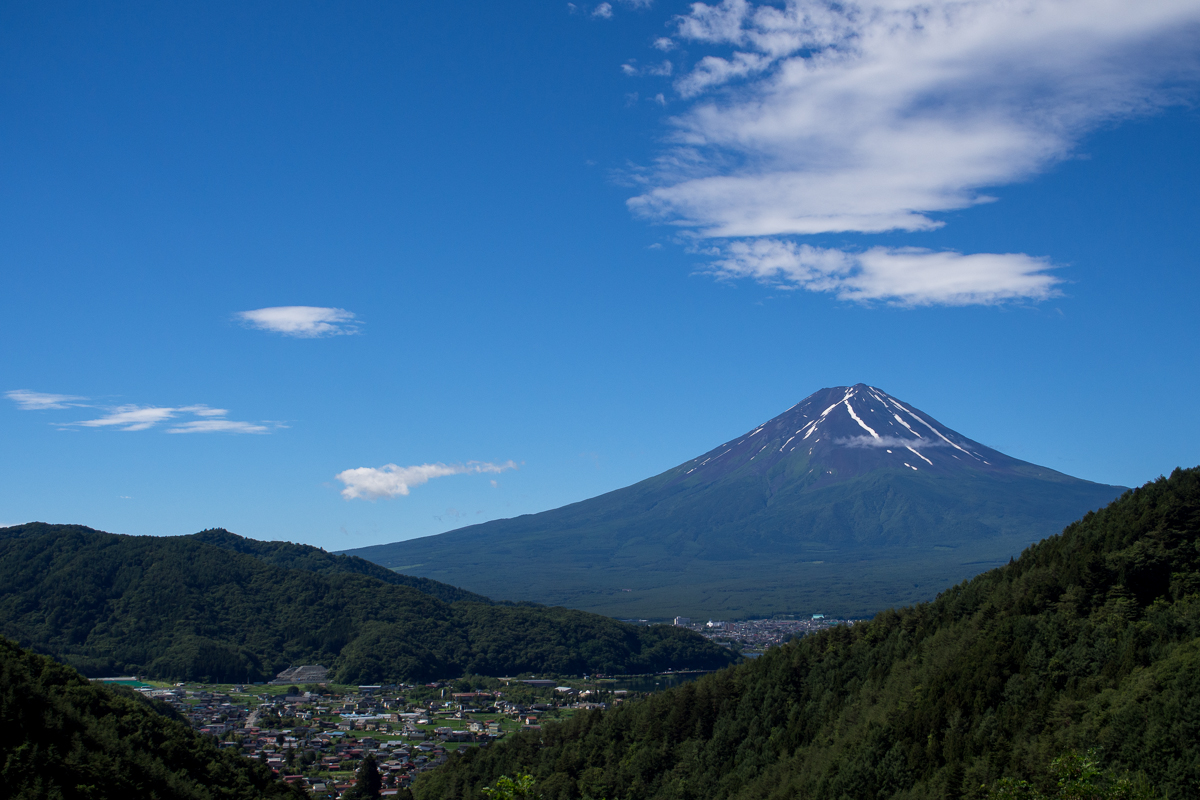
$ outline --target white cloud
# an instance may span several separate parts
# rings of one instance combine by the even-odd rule
[[[917,444],[923,451],[932,448],[955,447],[952,443],[930,437],[919,439],[915,437],[907,438],[886,435],[878,437],[864,435],[853,437],[843,438],[833,440],[836,444],[849,447],[886,449],[884,448],[904,448]]]
[[[674,41],[672,39],[665,37],[659,37],[654,40],[653,45],[655,48],[665,52],[672,50],[676,46]]]
[[[168,407],[125,405],[110,409],[103,416],[93,419],[70,423],[64,425],[95,428],[113,428],[123,431],[143,431],[186,415],[200,418],[175,422],[167,429],[166,433],[267,433],[271,429],[268,425],[224,419],[229,411],[200,404],[180,407]]]
[[[344,309],[306,306],[287,306],[283,307],[271,307],[239,312],[235,316],[249,327],[271,331],[300,338],[315,338],[359,333],[359,325],[354,314]]]
[[[592,16],[605,19],[609,19],[613,16],[613,12],[611,4],[607,2],[602,2],[592,11]]]
[[[167,429],[167,433],[175,434],[184,433],[208,433],[217,432],[261,434],[268,433],[270,429],[264,425],[239,421],[220,419],[205,419],[189,421],[177,424]]]
[[[745,0],[725,0],[716,6],[697,3],[675,21],[675,37],[720,50],[702,57],[673,84],[691,107],[673,119],[673,147],[663,153],[644,193],[628,201],[635,214],[687,228],[700,238],[780,237],[839,232],[922,231],[943,225],[937,214],[993,200],[986,189],[1027,179],[1070,154],[1082,135],[1100,124],[1159,109],[1194,89],[1200,69],[1200,5],[1194,0],[965,0],[786,1],[781,5],[755,5]],[[963,291],[946,290],[948,298],[998,298],[1016,287],[1016,297],[1045,297],[1046,277],[1030,277],[1031,258],[1008,255],[916,255],[876,248],[856,257],[871,280],[856,296],[929,297],[926,269],[967,268]],[[974,280],[984,273],[1004,276],[994,291]]]
[[[147,429],[176,415],[178,409],[162,407],[125,405],[114,409],[104,416],[96,419],[78,422],[73,424],[85,427],[115,427],[125,431],[137,431]]]
[[[38,410],[61,409],[81,406],[80,402],[88,398],[76,396],[36,392],[25,390],[13,390],[5,393],[6,397],[15,402],[21,410]]]
[[[636,59],[631,59],[621,65],[621,70],[623,74],[629,77],[633,77],[641,75],[648,75],[658,77],[668,77],[673,73],[674,67],[673,63],[669,60],[664,60],[660,63],[651,65],[644,68],[638,68],[636,65]]]
[[[484,462],[469,462],[465,464],[445,464],[441,463],[402,467],[395,464],[388,464],[378,468],[362,467],[341,472],[334,476],[346,486],[340,493],[346,500],[389,498],[409,494],[411,487],[425,484],[432,478],[471,473],[498,473],[518,467],[512,460],[499,464]]]
[[[1042,300],[1056,295],[1056,280],[1045,272],[1051,267],[1047,260],[1022,254],[968,254],[912,248],[873,247],[860,253],[814,247],[785,240],[767,238],[732,242],[720,250],[720,257],[713,262],[713,272],[724,278],[751,278],[767,283],[835,294],[840,299],[863,302],[878,301],[903,306],[993,304],[1016,300]]]

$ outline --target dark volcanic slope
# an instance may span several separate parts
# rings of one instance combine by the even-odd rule
[[[1008,560],[1026,545],[1058,531],[1073,519],[1114,499],[1124,488],[1091,483],[1003,455],[942,425],[929,416],[873,387],[859,385],[821,390],[767,423],[690,461],[638,484],[552,511],[473,526],[431,537],[350,551],[389,568],[458,585],[500,599],[527,599],[623,616],[666,617],[673,615],[745,617],[815,611],[861,616],[890,605],[926,599],[942,587]]]

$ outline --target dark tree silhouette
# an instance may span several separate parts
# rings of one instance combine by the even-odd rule
[[[350,800],[374,800],[381,797],[382,779],[377,766],[376,760],[373,754],[367,754],[361,763],[357,772],[355,786],[342,796]]]

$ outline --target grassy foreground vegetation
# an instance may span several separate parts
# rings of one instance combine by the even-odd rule
[[[894,798],[906,800],[980,798],[1024,780],[1035,798],[1056,760],[1066,753],[1094,752],[1117,772],[1131,772],[1170,797],[1200,797],[1200,467],[1171,474],[1132,492],[1024,552],[1015,562],[955,586],[930,603],[879,614],[872,621],[828,630],[771,650],[760,659],[609,711],[580,713],[569,721],[517,736],[485,751],[469,750],[415,783],[416,800],[483,800],[502,776],[530,774],[543,800],[603,798],[704,800],[722,798]]]
[[[584,612],[539,606],[478,602],[468,593],[451,603],[405,584],[407,577],[372,574],[383,569],[359,560],[287,543],[252,543],[222,531],[182,537],[121,536],[74,526],[33,523],[0,530],[0,634],[66,663],[91,676],[134,673],[160,679],[234,683],[269,680],[285,667],[319,663],[331,668],[331,680],[347,684],[420,681],[466,675],[640,673],[683,668],[716,669],[731,663],[738,656],[692,632],[667,626],[638,627]],[[448,598],[459,590],[423,582]]]

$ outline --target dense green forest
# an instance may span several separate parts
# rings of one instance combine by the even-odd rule
[[[415,783],[417,800],[482,800],[501,775],[531,774],[542,799],[593,798],[706,800],[720,798],[922,799],[979,798],[1000,778],[1038,780],[1050,772],[1053,760],[1064,753],[1092,751],[1115,769],[1134,771],[1171,798],[1200,797],[1200,467],[1149,483],[1025,551],[1018,560],[949,589],[932,602],[881,613],[868,622],[834,628],[772,650],[757,660],[609,711],[590,712],[483,750],[470,750]]]
[[[192,537],[120,536],[80,527],[34,523],[0,530],[0,633],[92,675],[132,672],[157,678],[236,682],[268,679],[287,666],[324,663],[340,683],[371,683],[478,675],[621,673],[657,671],[673,668],[721,668],[737,656],[689,631],[668,626],[638,627],[584,612],[528,605],[499,605],[464,601],[449,603],[413,588],[354,571],[331,568],[311,553],[306,560],[319,570],[286,568],[250,554]]]
[[[6,798],[37,800],[50,798],[193,798],[197,800],[307,797],[305,793],[278,780],[266,765],[218,748],[214,739],[194,732],[186,722],[168,716],[175,712],[165,704],[146,700],[127,690],[123,692],[92,684],[74,670],[0,639],[0,776],[0,795]]]

